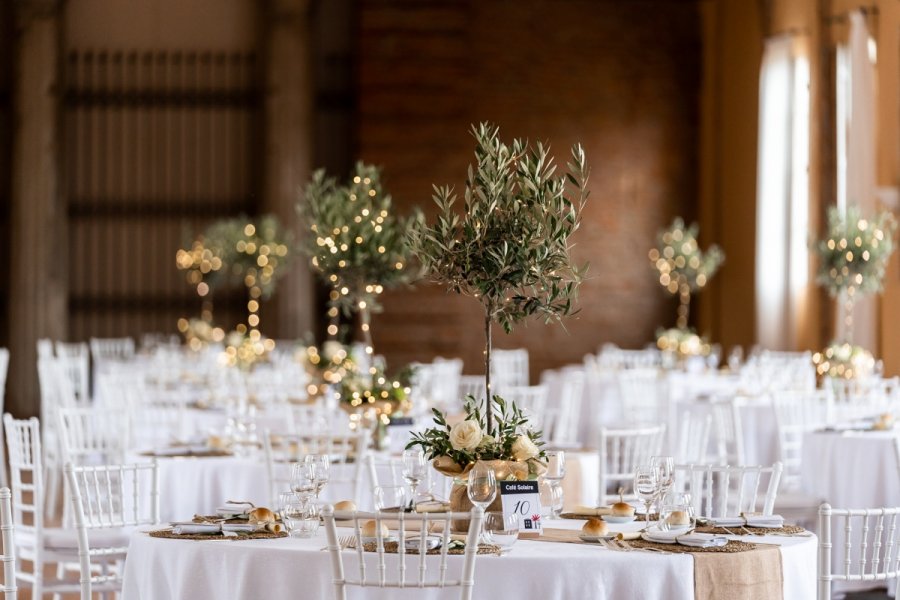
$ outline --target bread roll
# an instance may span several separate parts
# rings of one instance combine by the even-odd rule
[[[593,536],[603,536],[608,534],[608,526],[603,520],[592,518],[586,522],[582,528],[582,533]]]
[[[335,511],[342,511],[353,512],[357,511],[357,507],[354,501],[348,500],[343,500],[335,503],[334,508]]]
[[[690,518],[687,512],[679,510],[676,510],[669,514],[666,520],[669,525],[677,527],[680,526],[686,526],[690,524]]]
[[[635,508],[629,504],[621,501],[612,505],[611,510],[611,515],[619,517],[630,517],[634,516],[635,512]]]
[[[259,507],[252,510],[248,513],[248,520],[250,524],[274,523],[277,520],[276,515],[269,509],[265,507]]]
[[[369,520],[361,527],[361,535],[364,537],[373,538],[377,537],[377,524],[375,520]],[[386,539],[389,535],[389,528],[383,523],[381,523],[381,537]]]

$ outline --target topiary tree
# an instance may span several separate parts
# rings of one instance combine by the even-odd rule
[[[492,323],[499,323],[508,334],[514,324],[530,316],[541,316],[549,323],[572,313],[577,289],[587,268],[575,266],[570,256],[570,237],[579,228],[580,214],[588,195],[586,187],[588,176],[583,149],[580,145],[573,146],[567,174],[559,174],[547,146],[516,139],[509,146],[500,140],[498,127],[487,123],[471,127],[476,142],[475,165],[469,165],[461,215],[456,210],[457,197],[452,188],[435,186],[433,198],[440,210],[434,225],[421,224],[411,230],[410,239],[414,253],[421,262],[428,279],[446,286],[450,291],[472,297],[480,302],[484,310],[486,417],[487,433],[492,433],[495,399],[491,392]]]

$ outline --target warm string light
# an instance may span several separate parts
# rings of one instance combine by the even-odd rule
[[[867,377],[873,373],[876,361],[871,353],[859,346],[852,345],[848,343],[834,343],[823,351],[814,354],[813,359],[817,373],[821,376],[825,376],[833,378],[852,379]]]

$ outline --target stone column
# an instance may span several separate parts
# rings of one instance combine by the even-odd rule
[[[310,7],[308,0],[269,0],[266,4],[262,30],[264,102],[264,151],[262,159],[262,211],[275,214],[298,241],[303,236],[295,209],[299,191],[309,178],[312,155],[312,118],[314,97],[313,92],[309,15]],[[305,256],[297,256],[290,273],[280,281],[277,294],[262,312],[262,333],[273,337],[286,338],[298,337],[313,329],[314,286]]]
[[[67,326],[66,245],[66,207],[61,191],[60,163],[61,3],[55,0],[24,0],[16,3],[18,36],[13,89],[14,118],[11,223],[11,273],[9,315],[10,331],[10,362],[7,410],[20,417],[40,414],[40,402],[36,363],[36,341],[40,338],[65,339]]]

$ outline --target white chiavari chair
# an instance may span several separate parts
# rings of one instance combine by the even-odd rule
[[[38,363],[38,371],[40,388],[43,450],[43,467],[46,480],[47,503],[45,507],[49,516],[56,516],[59,494],[63,481],[61,451],[58,424],[58,411],[63,408],[73,408],[80,405],[71,379],[67,373],[64,359],[50,358],[39,358]]]
[[[54,564],[60,565],[78,563],[77,542],[73,530],[45,527],[45,505],[47,500],[44,491],[44,476],[42,462],[40,423],[37,418],[17,420],[7,413],[3,417],[9,460],[13,523],[15,529],[16,581],[32,590],[32,598],[39,599],[46,593],[59,593],[79,591],[76,584],[55,580],[46,581],[46,566]],[[26,570],[25,563],[31,567]]]
[[[437,356],[432,363],[415,363],[412,384],[413,394],[424,400],[425,408],[429,410],[432,406],[449,413],[462,412],[463,406],[462,399],[459,395],[460,382],[462,375],[463,361],[459,359],[445,359]]]
[[[817,600],[832,600],[832,582],[883,582],[900,578],[900,507],[885,507],[862,509],[836,509],[824,502],[819,508],[818,527]]]
[[[461,402],[464,402],[466,398],[470,395],[478,401],[484,400],[485,394],[485,380],[484,376],[478,375],[464,375],[460,377],[458,395]]]
[[[824,391],[798,391],[772,392],[772,403],[775,414],[779,451],[779,460],[783,463],[782,490],[794,492],[800,488],[801,474],[802,447],[804,435],[829,425],[832,421],[833,408],[831,395]]]
[[[135,346],[134,339],[130,337],[122,338],[90,338],[89,343],[91,357],[95,363],[101,363],[110,360],[126,360],[132,358],[135,353]]]
[[[124,463],[125,454],[129,446],[129,415],[127,409],[65,408],[61,408],[57,413],[62,462],[77,465]]]
[[[323,403],[303,404],[284,403],[283,410],[287,418],[287,432],[293,434],[307,434],[319,432],[333,432],[336,428],[336,411],[328,411]]]
[[[0,414],[3,414],[5,407],[5,389],[8,371],[9,359],[9,350],[4,348],[0,348]],[[3,435],[2,428],[0,428],[0,485],[7,486],[8,482],[6,463],[5,443],[3,441]]]
[[[527,349],[494,349],[492,353],[491,368],[491,385],[495,393],[500,393],[503,389],[514,386],[529,386],[529,357]]]
[[[497,391],[508,404],[514,404],[528,416],[531,424],[536,430],[544,428],[547,423],[547,411],[548,389],[544,384],[535,386],[509,386]]]
[[[741,415],[741,409],[745,401],[740,398],[733,398],[723,399],[719,398],[713,401],[711,405],[711,412],[713,419],[714,445],[716,461],[721,464],[741,465],[745,463],[744,433]]]
[[[76,533],[80,571],[81,600],[91,600],[93,592],[117,592],[121,590],[124,561],[127,554],[129,539],[134,528],[159,524],[159,483],[158,464],[154,462],[126,465],[77,466],[67,463],[65,469],[67,484],[70,493]]]
[[[291,488],[291,464],[303,460],[306,455],[319,454],[332,456],[329,481],[323,492],[329,500],[334,497],[336,501],[351,499],[357,501],[361,495],[370,432],[363,430],[346,434],[313,433],[299,434],[276,434],[266,431],[263,436],[263,445],[269,491],[273,506],[277,506],[279,494]],[[348,493],[349,497],[336,497]]]
[[[549,444],[561,447],[573,447],[578,446],[579,423],[582,416],[582,406],[585,389],[586,376],[583,369],[563,369],[557,376],[557,383],[558,395],[555,401],[549,401],[547,408],[547,423],[545,427],[546,438]]]
[[[697,516],[710,517],[740,516],[743,512],[759,512],[765,516],[773,513],[783,466],[779,461],[770,466],[737,466],[704,464],[706,465],[689,465],[675,464],[675,482],[672,489],[677,492],[690,494]]]
[[[331,559],[336,600],[347,600],[347,587],[368,588],[420,589],[427,588],[459,588],[459,600],[471,600],[474,583],[474,575],[479,535],[484,515],[483,509],[476,507],[469,513],[406,514],[402,512],[372,513],[357,512],[349,513],[335,513],[332,506],[328,504],[323,511],[328,547]],[[469,519],[465,555],[458,578],[449,578],[451,570],[447,556],[452,523]],[[343,547],[339,543],[336,518],[349,519],[355,545],[355,565],[345,571]],[[424,548],[429,531],[438,529],[443,532],[439,555],[429,555],[425,552],[420,553],[406,549],[406,539],[418,539],[420,547]],[[385,541],[382,536],[381,526],[382,522],[398,522],[397,537],[397,560],[386,560]],[[362,523],[371,519],[376,521],[376,538],[373,552],[365,552],[363,544]],[[389,573],[388,564],[394,565],[395,572]],[[342,522],[343,528],[349,524]]]
[[[674,456],[676,462],[691,464],[705,462],[708,456],[710,432],[712,424],[712,416],[706,411],[689,411],[684,412],[681,419],[677,447]]]
[[[3,565],[3,579],[0,585],[0,591],[3,595],[4,600],[15,600],[17,596],[16,574],[15,541],[11,502],[11,490],[7,487],[2,487],[0,491],[0,540],[2,540],[2,555],[0,555],[0,561]]]
[[[618,372],[616,376],[624,421],[630,425],[663,422],[667,421],[669,408],[668,395],[668,386],[658,370],[654,368],[633,368]]]
[[[651,456],[660,454],[666,429],[664,424],[618,429],[601,428],[599,438],[599,488],[598,505],[606,505],[610,500],[618,497],[617,491],[620,486],[628,490],[632,489],[635,469],[640,465],[649,464]]]
[[[56,356],[70,382],[76,398],[79,403],[86,404],[90,402],[90,351],[87,343],[66,343],[58,341],[55,344]]]

